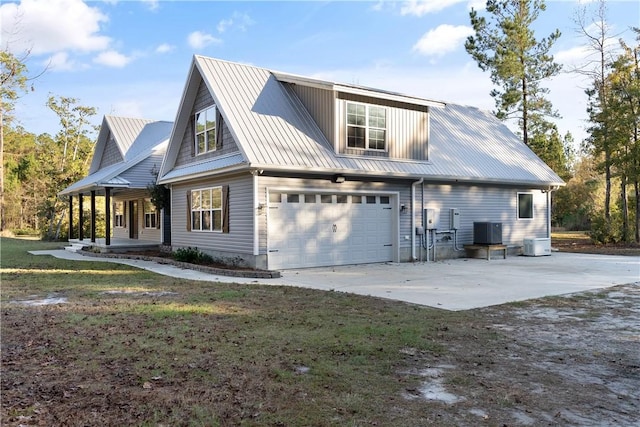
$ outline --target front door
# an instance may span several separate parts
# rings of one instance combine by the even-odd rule
[[[138,204],[136,200],[132,201],[129,201],[129,239],[138,239]]]

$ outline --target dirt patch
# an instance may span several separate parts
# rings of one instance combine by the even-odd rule
[[[588,253],[592,254],[613,255],[640,256],[640,245],[635,243],[623,244],[625,243],[611,244],[594,244],[586,234],[578,233],[563,233],[556,237],[552,237],[552,247],[561,252]]]

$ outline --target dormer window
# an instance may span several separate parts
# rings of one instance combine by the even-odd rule
[[[351,148],[367,150],[386,150],[386,109],[383,107],[359,103],[347,102],[347,147]]]
[[[197,155],[216,150],[216,107],[212,106],[195,114],[195,154]]]

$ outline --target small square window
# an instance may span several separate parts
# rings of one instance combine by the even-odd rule
[[[358,204],[362,203],[362,196],[356,195],[351,196],[352,200],[351,198],[353,204]]]
[[[287,202],[290,203],[299,203],[300,201],[300,199],[299,194],[288,194],[287,197]]]
[[[333,198],[332,195],[321,195],[321,203],[332,203],[333,200],[331,199]]]
[[[273,192],[269,193],[269,202],[272,203],[281,203],[282,201],[282,194],[280,193]]]
[[[366,203],[369,204],[375,204],[376,202],[376,196],[366,196]]]
[[[348,196],[346,195],[337,195],[337,203],[342,203],[340,204],[347,203],[348,201]]]
[[[304,198],[305,203],[316,203],[316,195],[314,194],[306,194],[305,193]]]
[[[380,203],[383,204],[388,204],[390,203],[390,199],[389,196],[380,196]]]

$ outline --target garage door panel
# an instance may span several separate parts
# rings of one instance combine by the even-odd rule
[[[302,194],[291,196],[284,194],[272,197],[275,202],[270,203],[268,226],[269,268],[291,268],[389,261],[393,259],[392,231],[392,215],[388,196],[330,194]]]

